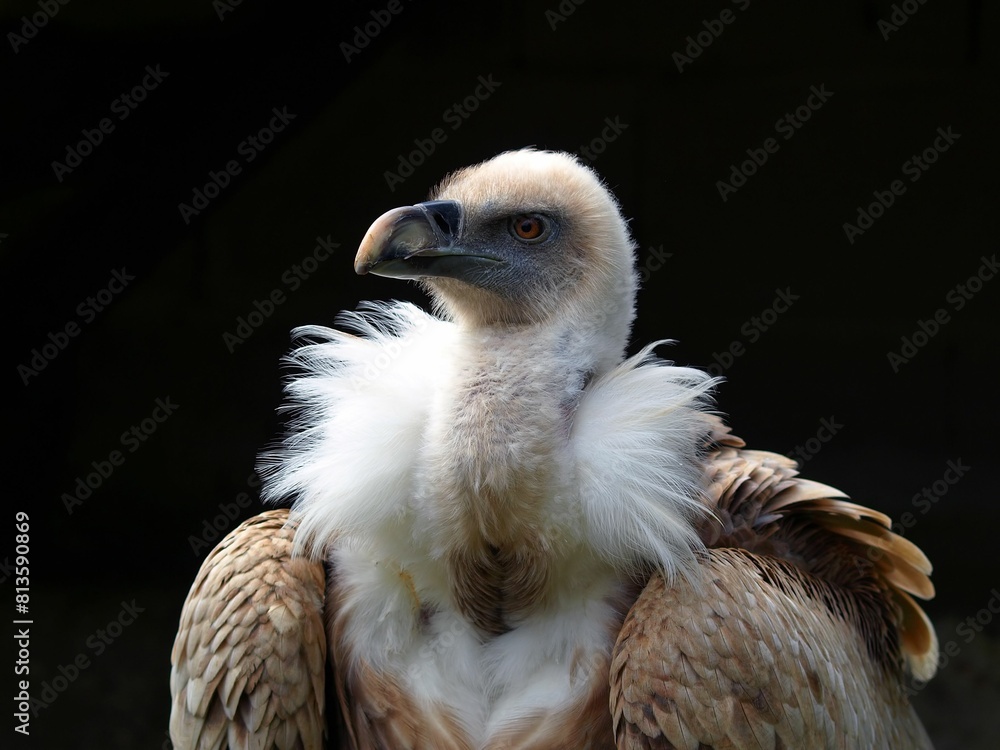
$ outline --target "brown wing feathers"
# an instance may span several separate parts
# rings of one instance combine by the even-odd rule
[[[789,750],[793,748],[859,748],[887,750],[931,747],[895,673],[872,665],[869,652],[847,619],[831,617],[823,605],[803,606],[815,594],[808,586],[824,587],[803,574],[788,574],[795,567],[736,547],[705,550],[695,576],[667,584],[659,574],[654,575],[625,620],[613,653],[610,675],[612,718],[618,750]]]
[[[831,487],[799,478],[795,462],[781,455],[749,450],[719,422],[706,452],[707,504],[712,511],[699,530],[707,548],[693,577],[670,582],[655,574],[625,619],[614,651],[611,672],[611,706],[616,742],[620,750],[646,748],[705,750],[810,747],[930,748],[929,740],[907,699],[901,679],[904,667],[920,679],[930,679],[937,662],[937,642],[932,626],[911,596],[932,597],[929,562],[916,546],[893,533],[888,516],[856,504]]]
[[[911,596],[929,600],[935,593],[929,578],[932,566],[924,554],[911,542],[891,531],[891,521],[886,515],[849,501],[843,493],[829,486],[797,477],[796,462],[776,454],[741,449],[742,441],[720,429],[714,437],[716,442],[708,458],[708,503],[716,516],[705,523],[701,534],[708,547],[739,547],[790,561],[804,571],[849,591],[865,592],[875,598],[875,587],[889,605],[887,616],[898,632],[902,656],[911,674],[924,681],[933,675],[937,661],[937,641],[931,624]]]
[[[294,526],[287,525],[287,509],[264,512],[240,525],[213,550],[202,566],[185,603],[172,655],[171,690],[173,697],[170,728],[174,746],[180,750],[218,748],[276,748],[283,749],[321,748],[325,732],[323,715],[326,642],[322,616],[325,579],[323,565],[291,556]]]

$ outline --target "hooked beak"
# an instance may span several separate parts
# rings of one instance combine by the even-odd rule
[[[462,205],[456,201],[442,200],[426,202],[394,209],[382,215],[371,225],[360,246],[355,261],[355,272],[360,275],[371,273],[392,278],[413,279],[437,276],[454,278],[475,283],[488,269],[502,263],[501,259],[481,252],[471,252],[457,243],[462,234],[464,215]]]

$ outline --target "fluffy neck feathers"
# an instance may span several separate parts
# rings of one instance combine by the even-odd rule
[[[588,335],[571,336],[552,328],[504,336],[496,331],[470,332],[403,303],[369,307],[367,315],[351,314],[343,320],[363,336],[318,328],[299,329],[298,335],[318,341],[296,350],[289,359],[303,371],[287,385],[293,408],[300,409],[282,448],[261,458],[267,499],[294,497],[300,524],[298,550],[321,556],[330,543],[358,548],[399,565],[445,565],[457,600],[475,603],[464,613],[488,632],[500,632],[553,588],[562,566],[595,559],[627,576],[651,564],[673,573],[687,565],[698,542],[692,527],[701,506],[699,448],[708,429],[703,410],[713,381],[702,372],[668,366],[645,352],[612,369],[604,365],[611,352],[584,352]],[[495,598],[505,599],[510,608],[497,614]],[[583,388],[589,367],[596,377]]]

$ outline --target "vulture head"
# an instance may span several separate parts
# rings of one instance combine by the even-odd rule
[[[635,290],[634,246],[616,201],[594,172],[569,154],[526,149],[506,153],[448,176],[433,192],[429,201],[390,210],[374,222],[361,244],[354,267],[357,273],[418,280],[431,295],[438,312],[467,329],[557,325],[581,339],[579,343],[594,352],[607,368],[621,359],[634,313]]]

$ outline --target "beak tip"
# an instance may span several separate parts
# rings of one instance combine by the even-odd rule
[[[354,269],[357,275],[366,275],[372,268],[377,260],[379,249],[381,242],[381,237],[374,236],[373,232],[369,230],[362,242],[356,255],[354,263]]]

